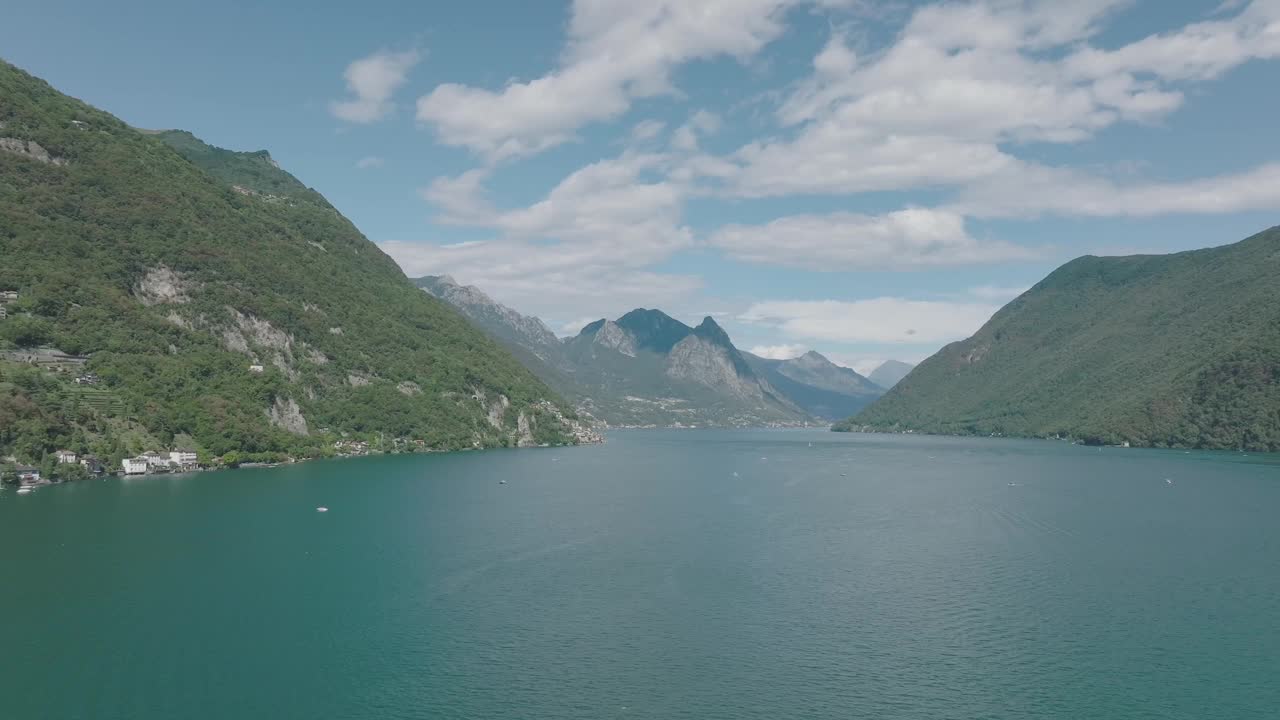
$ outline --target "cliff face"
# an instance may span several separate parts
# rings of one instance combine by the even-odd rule
[[[669,376],[686,380],[723,391],[741,400],[801,415],[804,411],[777,392],[768,382],[754,371],[742,353],[733,345],[727,333],[710,317],[706,317],[700,325],[674,346],[667,356],[666,372]]]
[[[593,337],[593,343],[603,348],[610,349],[629,357],[635,357],[637,353],[637,344],[634,336],[622,328],[614,321],[606,320],[595,333]]]
[[[423,277],[413,281],[424,291],[452,305],[475,324],[489,332],[524,346],[542,355],[559,348],[560,342],[553,332],[538,318],[524,315],[494,300],[477,287],[460,285],[449,275]]]

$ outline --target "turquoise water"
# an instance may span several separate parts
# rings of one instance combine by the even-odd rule
[[[1084,448],[1049,442],[843,435],[815,431],[615,432],[605,447],[367,458],[200,475],[107,480],[44,488],[27,497],[0,491],[4,584],[0,594],[0,718],[1187,718],[1274,718],[1280,701],[1280,462],[1273,456]]]

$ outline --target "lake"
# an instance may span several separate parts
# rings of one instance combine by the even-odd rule
[[[240,471],[93,481],[0,495],[4,582],[0,595],[0,718],[593,718],[1187,718],[1273,718],[1280,699],[1280,457],[1083,447],[1054,442],[840,434],[808,431],[614,431],[606,446],[349,459]]]

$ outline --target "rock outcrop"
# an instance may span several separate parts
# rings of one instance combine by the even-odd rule
[[[43,163],[58,166],[68,165],[68,161],[64,158],[53,156],[43,147],[34,141],[26,141],[15,138],[6,137],[0,139],[0,151],[18,155]]]
[[[272,424],[286,431],[296,435],[305,436],[309,435],[308,425],[297,402],[291,398],[285,399],[277,397],[272,406],[267,410],[267,414]]]

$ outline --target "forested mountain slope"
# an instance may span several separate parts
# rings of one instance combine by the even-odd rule
[[[875,404],[841,425],[841,429],[915,430],[923,432],[1071,437],[1093,442],[1185,447],[1280,450],[1280,228],[1273,228],[1235,244],[1168,255],[1117,257],[1082,257],[1064,265],[995,314],[972,338],[949,345],[922,363]]]
[[[236,153],[207,146],[186,132],[145,133],[62,93],[13,66],[0,62],[0,291],[12,292],[0,323],[0,453],[31,461],[61,445],[114,457],[188,437],[204,452],[316,454],[339,435],[383,435],[443,448],[563,441],[570,437],[553,392],[449,306],[417,290],[393,262],[320,196],[274,165],[266,153]],[[62,364],[71,371],[95,373],[108,400],[89,404],[67,375],[20,364],[39,346],[89,358]]]

